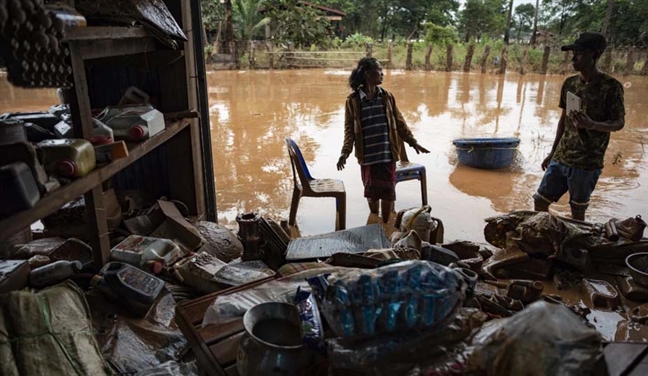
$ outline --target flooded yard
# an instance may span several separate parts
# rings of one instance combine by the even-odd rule
[[[418,155],[409,147],[408,154],[412,161],[427,166],[428,195],[433,215],[444,221],[447,240],[458,239],[483,241],[484,218],[518,209],[532,209],[532,196],[542,177],[541,162],[551,149],[560,112],[558,104],[563,76],[549,76],[509,74],[505,77],[477,74],[391,71],[387,69],[383,86],[394,93],[398,105],[420,144],[430,149],[430,154]],[[210,108],[219,221],[232,224],[238,212],[258,210],[275,217],[287,217],[292,193],[292,173],[284,139],[291,136],[299,145],[314,177],[343,179],[347,192],[347,228],[366,224],[369,212],[363,193],[359,164],[351,156],[346,169],[338,173],[336,166],[342,144],[345,99],[349,92],[347,84],[348,70],[298,70],[280,71],[213,72],[208,76]],[[648,108],[644,104],[648,88],[648,78],[618,77],[626,88],[626,128],[613,134],[606,156],[606,166],[593,195],[587,220],[595,220],[648,214],[648,163],[644,144],[648,143]],[[516,168],[505,171],[485,171],[458,165],[452,140],[460,137],[517,137],[521,139]],[[334,199],[302,198],[296,220],[303,235],[334,231]],[[396,210],[421,205],[419,181],[410,181],[397,184]],[[558,213],[567,215],[570,211],[566,195],[553,209]]]
[[[531,197],[542,177],[541,162],[551,148],[560,111],[557,105],[564,77],[510,74],[505,77],[492,75],[426,72],[410,72],[386,70],[383,86],[394,93],[397,103],[420,144],[431,150],[430,154],[418,155],[409,147],[408,153],[412,161],[427,166],[428,196],[433,215],[444,221],[447,240],[457,239],[483,241],[484,218],[513,210],[533,208]],[[338,172],[335,165],[342,145],[345,98],[348,94],[348,70],[295,70],[291,71],[212,71],[208,76],[214,171],[216,179],[218,215],[221,223],[234,225],[237,212],[258,211],[276,218],[287,218],[292,194],[292,173],[284,139],[291,136],[299,145],[314,177],[343,179],[347,190],[347,228],[366,224],[369,212],[363,193],[359,167],[354,157],[349,158],[346,170]],[[648,107],[644,104],[648,90],[648,77],[618,77],[626,88],[626,127],[613,135],[606,156],[606,166],[593,195],[587,220],[595,220],[648,214],[648,161],[644,144],[648,143]],[[521,139],[516,168],[504,171],[485,171],[457,165],[452,140],[460,137],[517,137]],[[38,111],[58,102],[54,90],[26,90],[14,88],[0,75],[0,111]],[[334,199],[302,198],[296,220],[302,233],[307,235],[334,231]],[[421,205],[419,181],[398,183],[396,210]],[[558,213],[569,214],[569,206],[566,197],[553,209]]]

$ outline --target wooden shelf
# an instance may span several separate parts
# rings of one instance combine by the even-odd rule
[[[80,54],[83,60],[127,55],[152,52],[157,49],[157,42],[154,37],[141,27],[81,27],[68,31],[63,42],[68,44],[73,52]]]
[[[84,177],[77,179],[66,185],[53,191],[42,198],[34,208],[17,213],[7,218],[0,220],[0,240],[7,238],[29,226],[44,217],[53,213],[67,203],[88,192],[154,149],[166,142],[190,124],[186,119],[167,124],[166,129],[148,140],[134,146],[129,152],[129,156],[115,161],[109,164],[96,169]]]

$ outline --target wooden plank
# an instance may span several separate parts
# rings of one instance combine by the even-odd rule
[[[197,359],[200,369],[209,375],[218,375],[225,376],[225,372],[218,362],[214,357],[205,343],[200,337],[191,322],[187,318],[186,313],[181,306],[176,306],[176,322],[179,328],[182,332],[190,345]]]
[[[78,135],[80,134],[82,138],[88,139],[91,135],[93,129],[91,107],[89,99],[89,95],[86,75],[85,64],[80,50],[75,46],[70,46],[71,62],[73,70],[74,84],[76,95],[76,101],[73,105],[78,112],[80,124],[74,124],[75,128],[75,134]]]
[[[97,27],[92,26],[88,27],[71,28],[66,31],[66,35],[62,42],[78,41],[87,40],[94,41],[98,39],[127,39],[147,37],[151,35],[142,27]]]
[[[239,345],[242,338],[245,333],[241,332],[215,344],[209,347],[211,352],[222,367],[226,367],[236,362],[236,357]]]
[[[110,244],[103,193],[101,183],[85,194],[85,200],[86,210],[92,214],[90,223],[93,231],[96,235],[91,242],[91,246],[93,250],[93,260],[95,269],[99,269],[104,265],[109,262],[110,256]]]
[[[199,332],[200,335],[207,345],[211,345],[228,337],[232,335],[236,334],[245,330],[242,318],[222,324],[216,324],[208,325],[200,329]]]
[[[116,39],[112,40],[108,39],[72,41],[68,42],[69,46],[78,50],[84,60],[120,56],[143,53],[148,53],[156,50],[157,46],[156,40],[152,37],[144,37],[146,38],[126,39]]]
[[[236,364],[235,364],[226,368],[225,371],[227,375],[228,376],[239,376],[238,370]]]
[[[622,343],[614,342],[608,344],[603,351],[607,366],[609,376],[616,376],[625,375],[635,361],[643,356],[645,356],[648,350],[648,345],[641,343]]]
[[[94,170],[84,177],[77,179],[66,185],[48,194],[39,201],[34,208],[17,213],[7,218],[0,220],[0,240],[7,238],[42,218],[56,211],[62,206],[89,191],[128,166],[155,148],[171,139],[179,132],[188,126],[188,121],[183,120],[174,123],[168,124],[166,129],[152,138],[135,146],[129,153],[129,157],[117,160],[103,167]]]

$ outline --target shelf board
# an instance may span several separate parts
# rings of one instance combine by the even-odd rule
[[[157,47],[157,43],[154,37],[141,27],[80,27],[68,31],[66,37],[62,40],[69,45],[73,53],[79,53],[84,60],[151,52],[155,51]]]
[[[94,170],[84,177],[76,179],[70,183],[55,190],[42,197],[33,208],[17,213],[7,218],[0,220],[0,240],[5,239],[24,229],[44,217],[53,213],[67,203],[82,195],[111,177],[162,144],[166,142],[190,124],[186,119],[167,124],[166,129],[148,140],[138,144],[129,150],[129,156],[112,162]]]

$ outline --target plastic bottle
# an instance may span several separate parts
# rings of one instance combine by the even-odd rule
[[[29,276],[29,285],[36,288],[41,288],[53,285],[58,283],[77,274],[83,267],[81,261],[58,261],[51,264],[32,270]]]
[[[125,262],[156,274],[160,273],[165,265],[168,265],[177,260],[181,255],[181,250],[175,243],[169,240],[150,237],[145,237],[137,235],[131,235],[111,250],[111,259],[115,261]]]
[[[127,264],[116,262],[110,262],[103,267],[98,275],[94,276],[91,281],[91,285],[95,288],[101,291],[110,297],[124,303],[142,317],[145,317],[162,290],[164,286],[164,282],[158,278]]]
[[[95,153],[91,143],[82,139],[65,139],[61,140],[47,140],[36,144],[40,149],[43,164],[44,164],[46,171],[52,174],[68,178],[78,177],[82,177],[86,175],[96,167]]]
[[[113,130],[97,119],[93,118],[92,121],[93,125],[93,129],[91,135],[89,139],[92,145],[100,145],[109,144],[113,142],[114,138]]]

